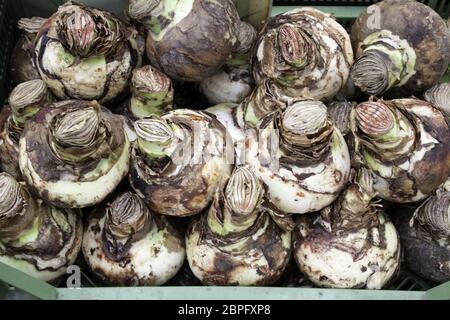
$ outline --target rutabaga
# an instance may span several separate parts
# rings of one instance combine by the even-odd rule
[[[31,80],[40,79],[40,76],[35,66],[33,61],[34,47],[34,43],[39,30],[46,20],[46,19],[38,17],[32,18],[23,18],[18,21],[18,28],[23,32],[15,46],[11,55],[10,66],[9,72],[12,79],[13,83],[17,85]]]
[[[404,251],[405,261],[407,267],[414,272],[426,279],[436,282],[445,282],[450,280],[450,194],[448,191],[438,190],[437,194],[430,197],[420,206],[416,209],[413,215],[409,214],[399,214],[398,221],[398,228]]]
[[[185,259],[184,239],[174,228],[165,217],[152,213],[141,198],[130,191],[115,198],[113,202],[105,206],[100,206],[89,216],[83,239],[83,254],[90,268],[99,278],[112,285],[129,286],[144,286],[162,285],[175,276],[182,266]]]
[[[409,0],[384,0],[368,7],[359,17],[352,27],[351,38],[357,60],[352,67],[351,76],[353,83],[363,91],[372,95],[380,95],[394,87],[402,87],[411,92],[420,92],[436,84],[441,77],[446,72],[450,59],[450,36],[445,21],[430,7],[417,1]]]
[[[128,14],[130,18],[142,24],[148,31],[147,42],[147,54],[152,64],[175,80],[190,81],[199,81],[216,73],[225,63],[233,51],[239,50],[238,34],[240,26],[238,13],[232,1],[228,0],[217,1],[213,0],[129,0]]]
[[[178,109],[168,113],[161,117],[155,116],[137,121],[135,127],[138,138],[134,145],[131,156],[132,164],[129,177],[131,186],[139,195],[145,199],[150,209],[160,214],[175,216],[189,216],[199,213],[209,205],[213,198],[214,193],[225,183],[231,173],[234,163],[234,150],[232,140],[222,124],[213,116],[206,112],[196,111],[185,109]]]
[[[96,100],[103,104],[110,103],[120,99],[122,95],[127,94],[129,82],[133,69],[140,65],[144,49],[143,40],[135,29],[121,21],[110,13],[69,1],[58,8],[57,12],[48,19],[40,30],[36,40],[34,61],[41,77],[56,96],[60,99],[75,99]]]
[[[103,201],[116,187],[127,174],[129,168],[130,144],[124,131],[121,117],[113,114],[103,108],[95,101],[91,102],[75,100],[70,100],[53,104],[41,109],[32,120],[27,122],[19,146],[19,163],[21,171],[27,184],[44,200],[59,207],[68,208],[81,208],[95,205]]]
[[[186,246],[188,262],[194,274],[205,285],[269,285],[275,282],[282,274],[289,260],[291,252],[291,232],[282,230],[271,218],[270,214],[262,205],[265,191],[261,182],[251,171],[244,167],[240,167],[234,171],[226,187],[217,192],[213,203],[207,213],[192,221],[186,237]]]
[[[401,254],[399,238],[396,229],[376,203],[371,200],[376,194],[373,189],[373,183],[369,172],[362,168],[354,182],[350,184],[335,203],[331,206],[326,208],[318,215],[304,215],[299,218],[293,237],[294,256],[301,271],[317,286],[336,288],[357,288],[380,289],[399,271]]]
[[[2,112],[7,113],[5,123],[1,126],[0,137],[0,166],[4,172],[8,173],[17,179],[22,181],[22,175],[19,166],[19,140],[22,134],[26,121],[32,118],[38,112],[40,108],[44,106],[51,101],[51,96],[45,83],[41,80],[32,80],[20,84],[12,91],[9,97],[9,109]]]
[[[283,14],[278,15],[267,22],[263,30],[260,34],[254,49],[252,60],[253,74],[257,84],[261,84],[268,79],[276,84],[285,95],[296,98],[309,98],[319,100],[328,100],[334,97],[346,84],[353,61],[353,53],[349,36],[343,27],[327,14],[312,8],[299,8]]]
[[[374,187],[381,198],[394,202],[401,203],[416,202],[424,199],[441,185],[447,178],[450,172],[450,128],[445,116],[428,102],[416,99],[397,99],[388,101],[370,101],[359,104],[352,109],[351,116],[351,125],[355,142],[355,160],[371,171],[374,178]]]
[[[348,148],[344,139],[339,131],[334,125],[328,115],[326,106],[318,101],[301,101],[293,104],[284,111],[276,111],[263,118],[259,123],[256,130],[247,131],[245,146],[245,162],[263,182],[267,189],[267,196],[274,206],[285,213],[300,214],[317,211],[331,204],[338,196],[346,184],[350,171],[350,158]]]
[[[66,274],[66,268],[74,263],[81,246],[83,228],[82,226],[81,215],[78,211],[70,209],[60,209],[46,204],[39,199],[33,198],[24,184],[19,183],[11,176],[5,173],[0,173],[0,262],[9,265],[43,281],[51,281]]]

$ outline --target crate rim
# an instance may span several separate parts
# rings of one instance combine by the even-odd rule
[[[0,279],[12,287],[22,290],[42,300],[101,300],[105,299],[128,300],[134,299],[149,300],[277,300],[399,300],[450,300],[450,281],[425,291],[382,290],[352,289],[308,288],[273,287],[243,287],[195,286],[127,287],[104,287],[82,288],[58,288],[30,276],[10,266],[0,263]]]

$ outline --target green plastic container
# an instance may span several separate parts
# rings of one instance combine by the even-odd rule
[[[430,284],[404,270],[400,275],[386,290],[367,290],[261,287],[132,287],[128,288],[100,287],[65,288],[57,287],[35,279],[15,269],[0,263],[0,298],[15,296],[21,298],[56,299],[167,299],[193,300],[197,299],[216,300],[252,300],[269,299],[273,300],[318,299],[390,299],[399,300],[450,299],[450,282],[431,288]],[[0,0],[0,85],[0,107],[4,102],[11,87],[7,71],[10,56],[18,34],[16,26],[19,17],[48,16],[56,11],[58,5],[64,2],[60,0]],[[377,1],[369,0],[345,0],[297,1],[293,0],[281,1],[274,1],[273,7],[270,0],[234,0],[237,6],[242,18],[259,28],[269,15],[273,15],[293,9],[300,4],[313,6],[323,11],[333,14],[341,24],[349,29],[355,19],[367,5]],[[80,0],[78,1],[110,11],[122,16],[125,9],[126,0]],[[429,0],[424,2],[431,6],[445,18],[450,14],[450,1]]]

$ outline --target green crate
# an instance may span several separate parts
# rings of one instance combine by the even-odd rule
[[[118,288],[110,287],[86,287],[75,289],[57,287],[35,279],[11,267],[0,263],[0,297],[11,298],[12,294],[15,298],[65,299],[172,299],[193,300],[197,299],[216,300],[232,299],[237,300],[281,299],[285,300],[306,299],[314,300],[321,299],[384,299],[399,300],[450,299],[450,282],[432,288],[431,284],[406,271],[402,271],[397,279],[385,290],[370,290],[266,287],[143,287]],[[19,17],[49,16],[64,0],[0,0],[0,58],[0,105],[3,105],[7,95],[11,88],[7,70],[10,56],[18,34],[16,26]],[[243,18],[257,27],[261,26],[263,21],[269,16],[290,10],[299,5],[311,5],[323,11],[333,14],[346,28],[350,28],[354,20],[368,4],[377,1],[369,0],[356,0],[276,1],[273,6],[270,0],[234,0]],[[81,2],[114,12],[118,15],[123,15],[126,0],[83,0]],[[425,2],[434,8],[446,18],[449,12],[449,6],[447,1],[430,0]],[[86,276],[83,282],[90,283]]]

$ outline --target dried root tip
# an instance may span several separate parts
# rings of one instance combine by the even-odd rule
[[[152,117],[154,118],[143,119],[135,122],[135,130],[139,138],[147,142],[155,143],[161,145],[166,145],[172,140],[174,136],[172,128],[168,122],[160,118]]]
[[[8,219],[21,212],[23,207],[24,200],[21,193],[21,186],[13,177],[6,173],[0,173],[0,222],[4,219]]]
[[[282,56],[285,61],[289,64],[293,66],[298,68],[302,67],[306,64],[309,51],[308,45],[305,41],[302,34],[294,27],[288,24],[286,24],[280,27],[278,35],[278,39]]]
[[[446,238],[450,237],[450,193],[447,192],[431,197],[425,204],[417,209],[414,215],[415,219],[430,232],[430,234],[437,238]]]
[[[76,52],[79,56],[85,56],[89,54],[91,47],[94,43],[97,36],[96,27],[96,23],[89,13],[84,10],[78,10],[68,17],[66,21],[66,28],[65,36],[67,45]]]
[[[241,21],[239,26],[238,37],[237,46],[234,51],[237,53],[246,53],[250,51],[257,38],[257,32],[255,28],[247,22]]]
[[[132,89],[135,94],[144,93],[149,93],[168,92],[172,89],[172,84],[171,79],[161,72],[149,65],[147,65],[134,71],[132,79]]]
[[[35,17],[31,18],[21,18],[18,22],[18,28],[25,31],[26,32],[32,34],[37,34],[42,26],[45,22],[47,19],[39,17]]]
[[[378,137],[383,135],[387,133],[393,128],[395,120],[393,114],[389,108],[385,104],[381,102],[365,102],[356,106],[356,117],[358,128],[366,134],[373,137]]]
[[[246,114],[245,116],[245,120],[249,126],[255,126],[258,122],[262,118],[272,112],[278,110],[284,110],[287,104],[284,100],[282,96],[277,90],[277,89],[270,80],[265,80],[263,84],[258,85],[253,91],[242,103]]]
[[[287,132],[293,135],[307,135],[314,134],[323,129],[327,125],[328,119],[327,108],[321,101],[301,101],[295,103],[287,108],[283,114],[282,125],[283,132]]]
[[[56,140],[61,146],[78,147],[85,147],[90,145],[96,140],[100,120],[96,109],[92,107],[82,109],[73,111],[67,113],[57,120],[53,132],[53,134]]]
[[[425,99],[443,112],[444,112],[447,117],[450,117],[450,83],[442,83],[435,86],[426,91],[424,95]]]
[[[358,171],[355,181],[360,187],[364,192],[370,195],[374,195],[375,191],[374,190],[373,183],[373,179],[371,174],[370,171],[365,168],[361,167]]]
[[[135,234],[143,229],[147,222],[150,214],[149,210],[142,199],[132,192],[128,192],[118,197],[108,208],[107,222],[107,226],[110,232],[111,232],[118,238],[125,238]]]
[[[299,151],[302,153],[308,152],[312,157],[320,157],[321,152],[329,142],[335,127],[328,115],[326,106],[321,101],[300,101],[293,104],[286,109],[281,119],[280,128],[281,139],[283,148],[289,152],[295,152]]]
[[[154,9],[159,6],[161,0],[145,0],[147,1],[139,0],[129,0],[128,11],[128,16],[133,19],[137,21],[141,21],[140,20],[151,16]]]
[[[361,57],[356,60],[351,70],[351,78],[354,84],[363,91],[371,95],[379,95],[389,89],[389,73],[388,68],[381,54],[374,50],[368,50]]]
[[[343,135],[345,136],[350,133],[350,115],[352,107],[352,102],[331,102],[328,107],[328,113],[336,126]]]
[[[15,87],[9,97],[9,103],[12,110],[15,114],[21,114],[21,110],[31,105],[40,103],[43,99],[48,93],[47,87],[44,81],[37,79],[38,80],[33,80],[22,83]]]
[[[261,183],[257,177],[246,167],[240,167],[235,170],[229,181],[225,191],[225,195],[227,203],[233,211],[242,215],[249,215],[257,209],[261,202],[263,195],[263,188]]]

